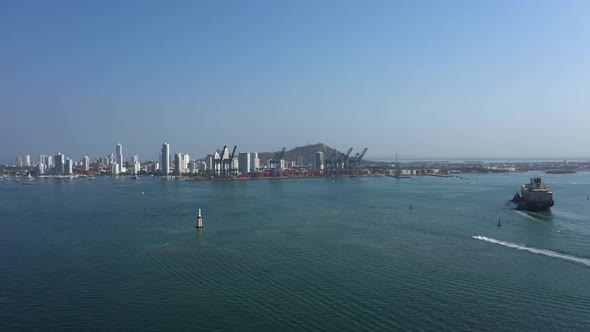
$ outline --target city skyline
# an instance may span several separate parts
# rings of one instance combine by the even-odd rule
[[[460,1],[438,2],[314,2],[280,3],[270,1],[221,3],[177,2],[171,4],[134,2],[85,4],[68,1],[53,2],[1,2],[0,7],[0,71],[4,74],[0,87],[0,141],[5,142],[0,154],[0,163],[14,163],[16,156],[65,153],[76,157],[102,155],[120,141],[128,152],[155,161],[154,148],[168,141],[174,151],[201,157],[226,143],[238,145],[242,151],[273,151],[320,142],[339,149],[369,146],[368,159],[382,159],[397,154],[404,159],[589,159],[590,153],[584,143],[590,140],[586,125],[590,120],[589,78],[590,32],[590,3],[537,1],[476,3]]]

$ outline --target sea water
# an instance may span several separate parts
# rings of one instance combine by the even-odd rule
[[[528,213],[513,211],[512,194],[535,173],[515,174],[462,174],[463,179],[430,177],[399,179],[385,177],[199,182],[144,177],[134,180],[127,177],[65,180],[39,179],[29,186],[4,179],[0,182],[0,330],[272,330],[373,330],[582,331],[590,327],[590,200],[590,173],[542,176],[554,193],[555,204],[550,213]],[[204,229],[196,230],[198,208],[202,208]]]

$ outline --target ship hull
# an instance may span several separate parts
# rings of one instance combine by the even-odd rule
[[[518,210],[522,211],[537,212],[546,211],[550,209],[554,204],[554,202],[553,201],[545,202],[529,202],[523,201],[521,200],[515,209]]]

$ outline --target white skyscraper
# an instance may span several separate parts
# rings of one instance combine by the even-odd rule
[[[60,175],[64,175],[65,173],[65,157],[63,154],[59,153],[55,157],[55,174]]]
[[[39,158],[39,164],[47,165],[47,155],[40,155]]]
[[[131,164],[134,164],[139,162],[139,157],[138,155],[134,155],[132,156],[131,157]]]
[[[181,153],[177,153],[175,154],[174,163],[174,174],[176,175],[180,175],[184,172],[183,167],[184,165],[183,160],[183,156]]]
[[[196,173],[197,173],[198,169],[198,167],[197,162],[190,162],[189,165],[188,169],[191,174]]]
[[[16,159],[16,166],[21,167],[23,166],[23,163],[21,155],[20,157],[19,155]]]
[[[116,164],[117,162],[120,166],[122,170],[123,167],[123,157],[122,146],[119,142],[116,146]]]
[[[190,157],[189,154],[185,154],[183,157],[183,170],[186,172],[189,168],[190,161]]]
[[[31,166],[31,159],[30,155],[25,155],[24,160],[24,166]]]
[[[249,153],[239,153],[238,157],[239,163],[238,170],[239,168],[240,173],[249,173],[252,167],[251,166],[250,158],[251,154]]]
[[[314,160],[314,169],[323,170],[324,168],[324,155],[322,151],[317,151],[319,152],[316,152]]]
[[[303,156],[298,156],[297,165],[299,166],[303,166]]]
[[[115,163],[111,165],[111,174],[114,175],[119,175],[120,173],[120,165],[117,163]]]
[[[66,161],[65,166],[65,174],[70,175],[74,174],[73,173],[73,160],[72,160],[68,158]]]
[[[239,162],[238,157],[236,156],[234,156],[231,162],[232,173],[234,173],[238,170]]]
[[[90,161],[89,163],[89,158],[88,156],[84,156],[82,162],[82,167],[84,172],[88,172],[89,171]]]
[[[45,174],[45,164],[41,163],[40,163],[35,167],[35,171],[38,176]]]
[[[162,147],[161,156],[161,164],[162,174],[166,176],[169,172],[170,168],[170,148],[169,144],[165,143],[164,143]]]
[[[258,153],[257,152],[254,152],[250,153],[250,169],[253,170],[258,170],[260,167],[260,161],[258,157]]]
[[[221,165],[219,163],[215,163],[215,160],[220,160],[221,156],[219,153],[220,152],[215,152],[214,157],[214,161],[213,170],[216,174],[217,173],[221,171]]]
[[[207,170],[212,170],[214,166],[214,155],[210,155],[212,154],[208,155],[207,154],[206,160]]]
[[[137,162],[133,163],[133,165],[132,174],[135,175],[139,174],[141,166],[139,162]]]
[[[53,157],[54,156],[48,155],[46,159],[46,171],[48,171],[54,166]]]

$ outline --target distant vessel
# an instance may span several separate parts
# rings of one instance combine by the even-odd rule
[[[521,193],[516,193],[511,201],[518,204],[515,210],[521,210],[534,212],[547,210],[554,205],[553,194],[541,180],[541,177],[532,177],[529,183],[521,185]]]

